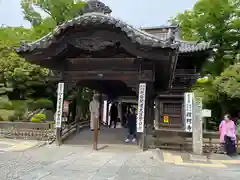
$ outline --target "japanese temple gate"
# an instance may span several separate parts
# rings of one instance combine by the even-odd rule
[[[22,56],[31,63],[38,64],[42,66],[58,72],[61,78],[58,82],[64,82],[65,86],[64,90],[67,91],[76,86],[88,87],[97,91],[111,98],[138,96],[139,83],[146,83],[146,89],[144,121],[144,135],[149,134],[153,128],[163,127],[168,126],[168,128],[181,129],[184,125],[182,116],[183,100],[183,95],[188,89],[194,83],[203,64],[209,56],[211,48],[209,43],[201,42],[202,43],[184,41],[180,39],[180,28],[176,25],[137,29],[110,15],[111,9],[103,3],[96,0],[92,1],[88,1],[84,9],[83,14],[56,27],[53,32],[32,43],[24,43],[17,49],[17,53]],[[164,116],[168,116],[168,123],[164,123]],[[154,127],[154,118],[157,124]],[[154,113],[154,101],[156,107]]]

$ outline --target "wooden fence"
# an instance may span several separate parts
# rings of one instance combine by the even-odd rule
[[[151,145],[153,148],[157,148],[168,149],[177,150],[192,151],[192,133],[190,132],[186,132],[182,130],[161,129],[160,129],[158,130],[154,130],[153,133],[153,144]],[[219,143],[219,133],[217,132],[203,132],[203,149],[204,153],[222,153],[222,149]],[[238,141],[238,145],[240,145],[239,143]]]

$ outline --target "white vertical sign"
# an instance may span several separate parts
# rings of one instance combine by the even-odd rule
[[[110,114],[110,110],[112,105],[112,103],[109,103],[108,108],[108,116],[107,125],[111,124],[110,123],[111,118]]]
[[[58,83],[57,98],[57,106],[56,110],[55,123],[56,128],[60,128],[61,126],[62,120],[63,106],[64,90],[64,83]]]
[[[107,105],[107,100],[104,100],[103,105],[103,113],[102,120],[106,125],[107,123],[107,110],[108,112]]]
[[[145,106],[146,90],[146,83],[140,83],[139,86],[138,104],[138,108],[137,121],[137,132],[143,132],[144,130],[144,126],[145,110]]]
[[[184,112],[185,110],[184,114],[185,126],[185,131],[188,132],[192,132],[193,111],[193,93],[185,93],[184,96]]]

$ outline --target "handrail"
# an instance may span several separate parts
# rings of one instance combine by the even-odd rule
[[[62,129],[61,136],[62,141],[63,141],[71,134],[76,131],[77,132],[81,129],[85,127],[89,126],[90,122],[87,120],[83,120],[85,121],[75,121],[68,125],[67,125]]]

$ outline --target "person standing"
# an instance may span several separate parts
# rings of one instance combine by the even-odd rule
[[[234,121],[231,120],[229,114],[227,114],[224,116],[224,120],[222,120],[219,126],[220,138],[220,143],[223,144],[224,144],[224,148],[227,155],[232,156],[236,155],[237,151],[236,150],[236,127]]]
[[[136,114],[136,110],[133,106],[130,110],[130,113],[127,118],[128,134],[127,139],[124,141],[127,143],[131,141],[134,142],[136,142],[136,117],[137,119]]]
[[[96,123],[98,130],[100,129],[99,122],[99,112],[100,104],[98,100],[98,96],[99,95],[95,94],[94,93],[93,98],[89,105],[90,117],[90,129],[93,131],[95,127],[94,128],[95,124]]]
[[[118,115],[118,111],[117,104],[114,102],[111,107],[110,112],[110,121],[109,128],[113,127],[112,126],[112,124],[114,124],[114,128],[116,128]]]

